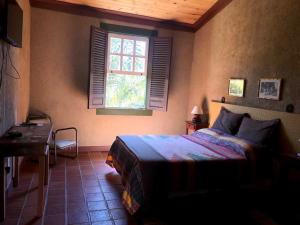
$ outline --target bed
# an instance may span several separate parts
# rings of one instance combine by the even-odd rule
[[[190,135],[146,135],[140,136],[134,135],[118,136],[112,145],[107,158],[106,163],[117,170],[121,177],[125,188],[123,194],[122,200],[124,205],[130,214],[134,214],[142,207],[150,207],[157,204],[171,194],[176,193],[192,193],[204,190],[228,188],[251,182],[254,176],[256,156],[256,150],[249,142],[231,135],[227,134],[215,129],[200,129]]]

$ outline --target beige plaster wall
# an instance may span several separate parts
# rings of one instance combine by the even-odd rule
[[[300,1],[296,0],[276,1],[278,0],[234,0],[223,10],[218,14],[203,27],[196,32],[194,46],[194,59],[192,71],[189,104],[190,105],[201,102],[204,97],[220,100],[223,95],[229,101],[245,105],[283,111],[285,110],[285,106],[290,103],[294,104],[298,113],[300,112],[300,98],[296,91],[300,86],[300,28]],[[257,98],[258,82],[259,78],[269,78],[274,77],[283,78],[283,84],[281,97],[281,101],[262,100]],[[232,77],[235,78],[245,78],[247,83],[245,93],[245,98],[236,98],[228,96],[228,79]]]
[[[291,103],[295,105],[296,112],[300,113],[300,96],[298,92],[300,84],[300,1],[296,0],[276,1],[278,0],[234,0],[230,4],[199,30],[195,33],[193,61],[190,83],[188,110],[194,105],[206,105],[209,109],[211,106],[211,99],[220,100],[222,96],[226,97],[226,100],[232,102],[242,105],[254,107],[261,107],[274,110],[284,111],[287,104]],[[273,77],[283,78],[283,83],[281,101],[263,100],[257,98],[258,82],[259,78],[268,78]],[[300,151],[300,144],[296,149],[296,143],[300,136],[300,131],[296,132],[296,127],[300,127],[300,114],[294,114],[293,116],[285,116],[284,121],[288,136],[291,142],[294,143],[294,151]],[[230,77],[237,78],[246,78],[246,83],[245,98],[236,98],[228,96],[228,81]],[[289,130],[294,131],[289,134]]]
[[[18,123],[26,121],[28,113],[30,101],[30,40],[31,18],[31,8],[28,0],[19,0],[20,4],[23,9],[23,45],[21,50],[14,49],[15,58],[20,57],[18,65],[17,65],[20,70],[21,78],[19,82],[19,93],[17,120]]]
[[[25,121],[27,116],[29,107],[30,79],[30,18],[31,9],[28,0],[18,0],[19,4],[23,10],[23,33],[22,48],[9,47],[5,42],[1,41],[0,44],[0,50],[9,48],[9,52],[11,59],[12,63],[16,68],[20,75],[20,79],[16,80],[8,76],[7,73],[15,76],[14,71],[11,67],[9,57],[8,60],[8,64],[3,75],[3,81],[2,86],[0,89],[0,135],[1,135],[16,123],[20,123]],[[7,165],[11,167],[12,166],[12,162],[10,158],[7,158]],[[11,179],[11,173],[9,173],[6,178],[7,180],[7,186]],[[2,54],[0,54],[0,65],[3,61]]]
[[[118,134],[179,134],[184,132],[185,128],[184,121],[187,117],[186,113],[188,94],[190,72],[192,59],[193,43],[194,34],[190,33],[166,30],[159,30],[159,36],[172,36],[174,40],[171,75],[169,94],[168,112],[153,112],[153,116],[115,116],[97,115],[95,110],[87,109],[88,94],[89,67],[90,25],[99,26],[101,20],[94,18],[86,17],[42,9],[32,8],[31,27],[31,107],[41,110],[51,115],[54,122],[55,128],[59,128],[69,126],[76,126],[79,130],[79,140],[81,146],[101,146],[110,145]],[[111,23],[117,23],[113,21],[104,21]]]
[[[16,48],[7,44],[1,40],[0,45],[0,49],[4,48],[5,50],[9,48],[9,52],[11,59],[12,63],[18,71],[21,79],[16,80],[8,76],[7,74],[12,74],[10,75],[16,76],[8,58],[8,63],[4,70],[3,81],[2,86],[0,90],[0,135],[4,132],[15,123],[20,123],[25,121],[26,119],[29,107],[30,78],[30,13],[31,9],[28,1],[22,0],[17,1],[23,10],[23,39],[22,48]],[[3,59],[1,53],[0,60],[1,65],[3,60]]]

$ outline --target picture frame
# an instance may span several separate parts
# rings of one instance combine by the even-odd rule
[[[229,96],[240,97],[244,97],[245,83],[245,79],[236,78],[232,78],[228,80],[230,81],[229,82],[228,91]]]
[[[280,100],[281,86],[282,79],[278,78],[263,78],[259,80],[258,94],[258,98],[264,99],[275,100]]]

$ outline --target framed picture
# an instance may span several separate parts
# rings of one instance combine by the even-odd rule
[[[245,80],[243,79],[229,79],[229,86],[228,91],[229,89],[229,95],[231,96],[240,97],[244,97],[244,92]]]
[[[280,99],[280,95],[281,79],[261,79],[260,78],[259,83],[258,97],[264,99],[278,100]]]

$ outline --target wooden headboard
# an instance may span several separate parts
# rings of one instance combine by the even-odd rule
[[[230,104],[214,102],[210,102],[209,108],[210,124],[212,125],[216,119],[219,113],[222,106],[228,109],[233,112],[238,113],[249,113],[253,119],[262,120],[269,120],[277,118],[281,119],[280,138],[281,138],[280,142],[282,151],[287,152],[300,152],[300,141],[299,143],[300,135],[300,114],[295,114],[268,110],[256,108],[242,106]]]

